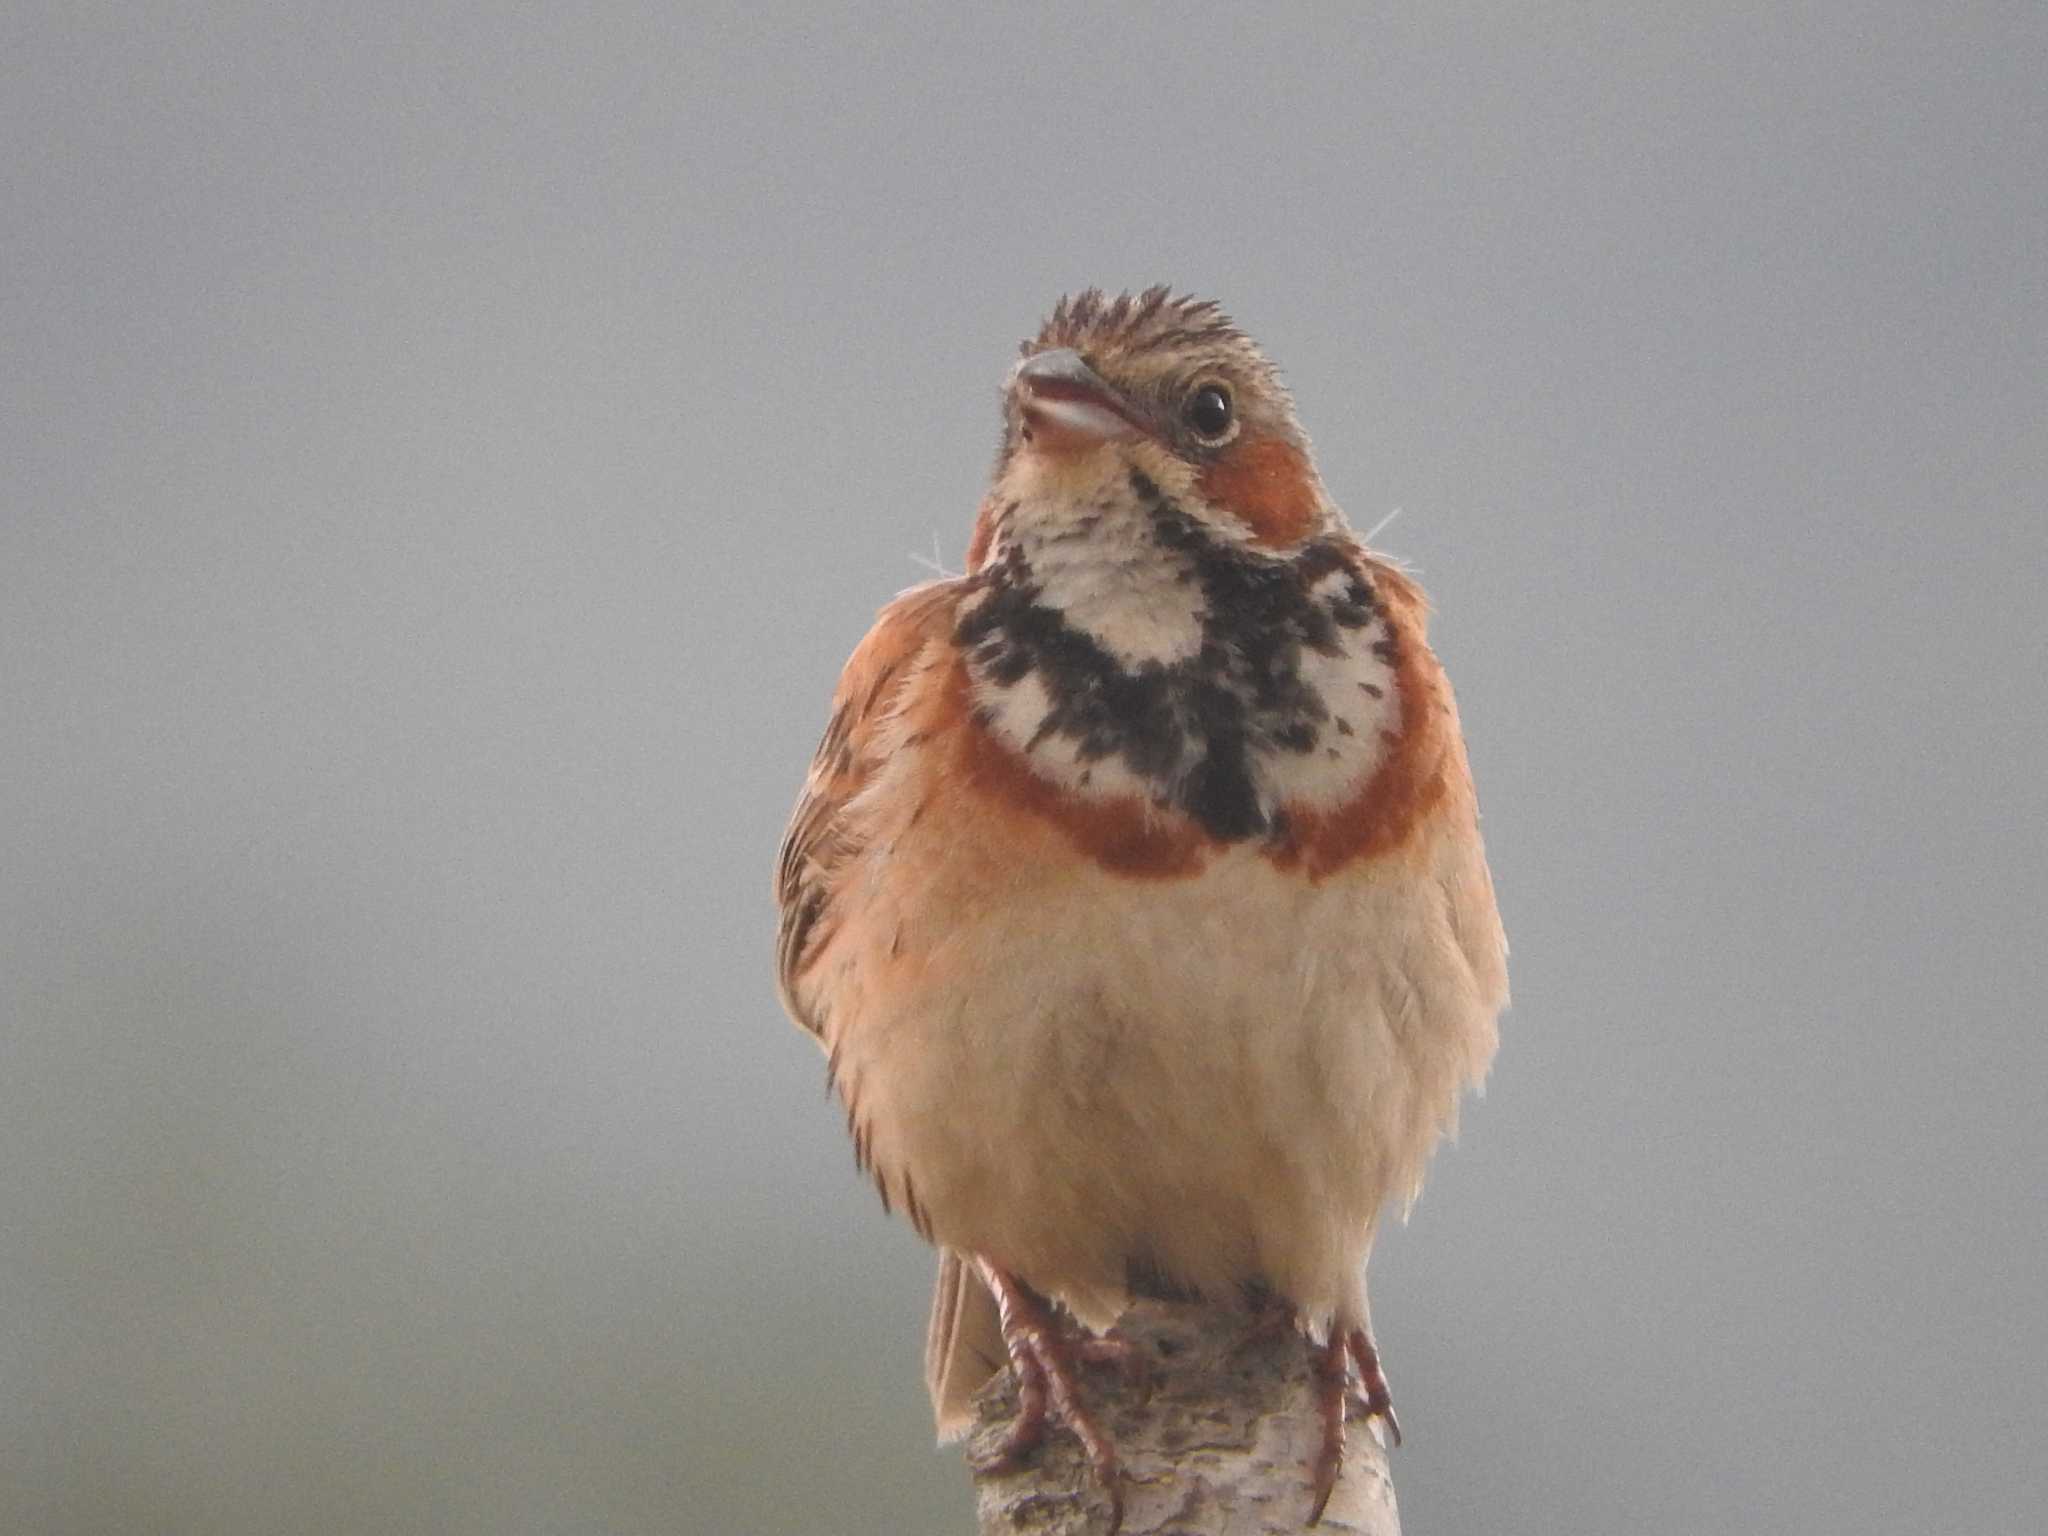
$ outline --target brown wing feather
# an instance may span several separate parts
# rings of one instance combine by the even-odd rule
[[[844,915],[840,876],[861,849],[862,829],[847,810],[872,778],[882,758],[877,743],[883,726],[894,718],[929,649],[951,639],[952,614],[963,583],[955,580],[929,583],[908,590],[886,606],[843,670],[826,728],[781,847],[775,891],[779,912],[777,952],[779,989],[786,1009],[801,1026],[822,1037],[821,1021],[798,1001],[796,984]]]

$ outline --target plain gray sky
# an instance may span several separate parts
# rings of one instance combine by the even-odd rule
[[[0,1508],[18,1532],[963,1532],[970,1505],[957,1461],[930,1448],[918,1361],[929,1257],[858,1181],[814,1051],[773,1002],[768,868],[840,662],[921,552],[958,562],[996,436],[996,385],[1022,337],[1063,289],[1169,281],[1223,301],[1287,370],[1335,496],[1423,574],[1464,709],[1514,961],[1515,1004],[1489,1092],[1375,1261],[1374,1307],[1409,1436],[1395,1472],[1411,1533],[2021,1533],[2048,1499],[2043,1118],[2048,518],[2048,9],[2027,4],[1600,4],[1328,10],[1058,7],[842,16],[699,7],[10,5],[0,28],[0,1023]]]

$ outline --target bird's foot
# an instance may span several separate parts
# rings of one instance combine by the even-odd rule
[[[1056,1419],[1074,1433],[1111,1505],[1107,1536],[1115,1536],[1125,1513],[1120,1465],[1112,1442],[1083,1405],[1077,1377],[1080,1363],[1111,1362],[1127,1372],[1142,1372],[1145,1364],[1137,1348],[1123,1339],[1090,1336],[1075,1340],[1067,1335],[1049,1305],[1015,1277],[983,1260],[979,1271],[997,1302],[1003,1335],[1018,1386],[1019,1412],[1000,1448],[974,1468],[979,1475],[1002,1475],[1019,1470],[1043,1441],[1050,1421]]]
[[[1355,1406],[1364,1419],[1381,1418],[1390,1447],[1399,1447],[1402,1435],[1393,1410],[1389,1387],[1371,1336],[1364,1328],[1334,1329],[1326,1344],[1309,1343],[1317,1407],[1322,1427],[1322,1442],[1310,1469],[1313,1503],[1308,1525],[1317,1525],[1334,1490],[1344,1455],[1348,1410]],[[1351,1369],[1356,1364],[1358,1381],[1353,1384]]]
[[[1399,1448],[1402,1438],[1399,1422],[1394,1412],[1389,1384],[1381,1364],[1375,1345],[1367,1329],[1351,1329],[1346,1336],[1347,1350],[1359,1373],[1358,1390],[1352,1395],[1367,1420],[1377,1417],[1383,1422],[1389,1448]]]

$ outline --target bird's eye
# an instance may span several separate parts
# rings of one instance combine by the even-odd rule
[[[1234,419],[1233,403],[1229,391],[1219,384],[1204,384],[1188,398],[1183,412],[1185,420],[1198,436],[1212,440],[1221,438],[1229,431]]]

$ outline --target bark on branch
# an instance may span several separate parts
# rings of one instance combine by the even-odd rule
[[[1087,1368],[1089,1403],[1116,1443],[1125,1470],[1125,1536],[1272,1536],[1303,1531],[1311,1503],[1309,1466],[1321,1440],[1305,1349],[1291,1330],[1247,1343],[1245,1315],[1146,1302],[1134,1307],[1118,1327],[1151,1367],[1149,1392],[1108,1365]],[[1103,1536],[1109,1508],[1072,1436],[1056,1429],[1028,1468],[1012,1475],[976,1477],[981,1536]],[[1342,1536],[1399,1536],[1398,1514],[1385,1454],[1373,1429],[1354,1418],[1338,1483],[1317,1531]],[[968,1450],[977,1462],[996,1450],[1017,1409],[1012,1375],[1005,1370],[982,1391]]]

